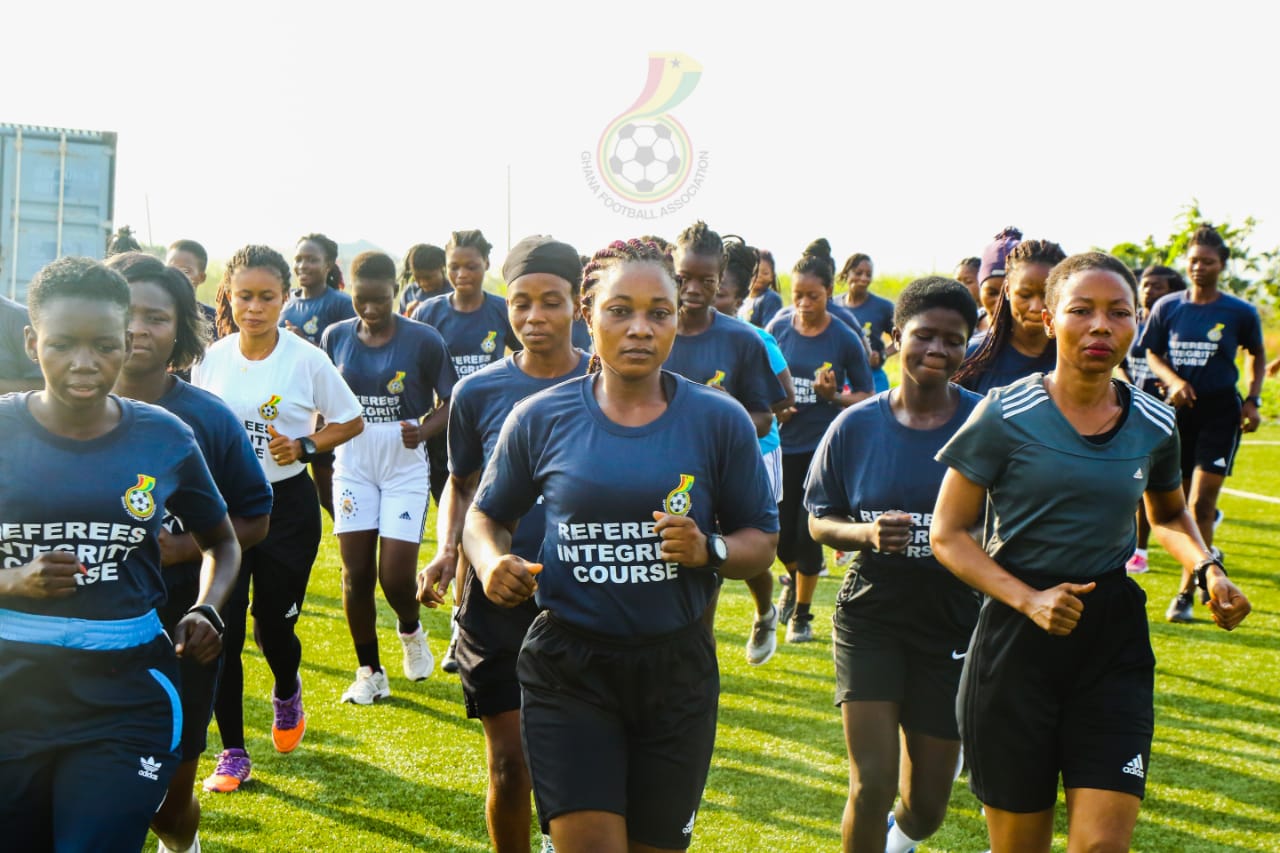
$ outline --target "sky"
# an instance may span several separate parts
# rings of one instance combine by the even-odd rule
[[[838,258],[866,251],[883,273],[946,271],[1010,223],[1032,238],[1056,239],[1070,252],[1168,233],[1179,210],[1195,197],[1211,219],[1258,217],[1257,246],[1280,245],[1280,166],[1277,162],[1274,39],[1280,7],[1253,2],[896,3],[718,2],[573,3],[241,2],[192,4],[76,1],[9,8],[6,47],[0,54],[0,121],[118,132],[115,220],[154,243],[194,237],[219,258],[252,241],[290,250],[299,235],[318,230],[343,243],[367,240],[397,256],[414,242],[445,243],[451,230],[479,227],[495,245],[495,271],[510,240],[547,232],[589,253],[615,239],[651,233],[672,237],[696,219],[773,251],[786,269],[815,237],[829,238]],[[658,218],[632,219],[604,207],[581,168],[612,121],[638,99],[654,52],[684,54],[703,70],[692,92],[670,111],[706,163],[698,191],[683,208]]]

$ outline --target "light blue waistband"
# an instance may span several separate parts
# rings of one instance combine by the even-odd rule
[[[116,620],[94,620],[40,615],[0,609],[0,639],[11,641],[91,651],[121,650],[135,647],[151,641],[164,631],[155,609],[135,618]]]

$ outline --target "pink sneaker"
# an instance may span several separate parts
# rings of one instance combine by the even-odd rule
[[[1130,574],[1140,574],[1148,572],[1149,567],[1147,558],[1135,553],[1126,564],[1126,571]]]

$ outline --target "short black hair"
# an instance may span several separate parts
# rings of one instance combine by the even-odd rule
[[[1174,269],[1163,265],[1153,265],[1143,270],[1138,279],[1149,277],[1164,279],[1167,283],[1169,292],[1177,292],[1186,290],[1187,284],[1183,276]]]
[[[174,370],[185,370],[203,357],[211,336],[211,330],[203,312],[196,300],[194,291],[185,274],[175,267],[165,265],[161,260],[143,252],[128,252],[113,256],[105,263],[108,268],[121,274],[129,284],[151,281],[164,289],[174,303],[177,336],[168,364]]]
[[[398,289],[398,283],[395,261],[384,252],[372,250],[359,253],[352,261],[350,265],[350,274],[353,279],[363,279],[367,281],[391,281],[394,290]]]
[[[1225,265],[1230,256],[1230,251],[1222,235],[1211,225],[1207,223],[1199,225],[1189,240],[1188,249],[1192,246],[1198,245],[1212,248],[1216,250],[1221,262]]]
[[[980,257],[967,257],[962,259],[956,264],[956,268],[967,268],[972,270],[975,275],[980,271],[982,261]]]
[[[894,325],[900,330],[914,317],[933,308],[942,308],[955,311],[962,317],[970,335],[978,323],[977,307],[967,287],[958,281],[942,276],[930,276],[912,281],[899,295],[894,310]]]
[[[177,251],[186,252],[192,255],[196,258],[200,273],[207,272],[208,254],[204,247],[199,243],[193,240],[187,239],[180,239],[175,241],[168,247],[169,251]]]
[[[413,281],[414,269],[424,270],[443,269],[446,265],[446,257],[444,249],[431,244],[419,243],[410,247],[406,253],[400,278],[401,285]]]
[[[485,261],[489,263],[492,245],[484,236],[481,230],[477,229],[452,231],[450,239],[446,245],[446,251],[462,248],[471,248],[477,251]]]
[[[45,307],[58,299],[78,298],[108,303],[119,308],[123,318],[127,321],[131,301],[129,287],[124,277],[97,261],[89,258],[69,256],[53,261],[38,272],[29,285],[27,293],[27,301],[31,325],[39,331]],[[190,286],[186,285],[188,293],[192,292]]]
[[[1045,287],[1045,305],[1051,312],[1055,310],[1064,284],[1076,273],[1095,270],[1114,273],[1128,285],[1136,307],[1138,300],[1137,284],[1129,267],[1117,258],[1102,252],[1088,252],[1071,256],[1056,265],[1049,273]]]

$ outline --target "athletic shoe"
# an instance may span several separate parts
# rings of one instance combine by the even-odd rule
[[[809,614],[805,616],[795,615],[789,620],[785,640],[789,643],[803,643],[813,641],[812,627],[813,615]]]
[[[157,853],[201,853],[201,847],[199,837],[197,832],[191,845],[187,848],[181,850],[169,848],[161,841],[158,844]]]
[[[892,830],[896,823],[894,812],[891,811],[888,816],[887,826],[889,830]],[[916,846],[912,846],[905,851],[905,853],[913,853],[917,850]]]
[[[1178,623],[1189,623],[1194,621],[1193,610],[1194,604],[1192,591],[1181,592],[1174,598],[1165,614],[1168,621]]]
[[[758,618],[754,621],[746,647],[747,662],[752,665],[761,665],[767,662],[775,653],[777,644],[777,629],[779,618],[779,612],[777,606],[771,606],[770,612],[767,616]]]
[[[785,624],[789,623],[794,612],[796,604],[796,592],[788,575],[783,575],[779,579],[782,590],[776,606],[779,621]]]
[[[306,724],[302,701],[302,688],[300,674],[297,683],[297,689],[293,696],[283,700],[276,698],[273,691],[271,698],[274,709],[274,719],[271,733],[274,747],[280,753],[291,753],[300,743],[305,732]]]
[[[403,670],[405,677],[412,681],[419,681],[427,679],[432,675],[434,668],[434,658],[427,644],[426,631],[420,626],[413,634],[399,634],[403,647]]]
[[[823,566],[817,574],[816,577],[822,578],[823,577],[830,577],[830,571],[828,567],[824,562]]]
[[[229,793],[237,790],[242,784],[250,779],[252,763],[247,753],[242,748],[225,749],[219,756],[213,773],[203,783],[204,790],[211,792]]]
[[[1224,519],[1224,513],[1221,508],[1217,508],[1213,526],[1215,532]]]
[[[541,845],[539,849],[539,853],[555,853],[555,849],[551,837],[548,835],[543,835]]]
[[[1142,574],[1149,571],[1149,566],[1147,558],[1136,553],[1131,557],[1126,564],[1126,571],[1130,574]]]
[[[451,639],[440,665],[441,671],[451,674],[456,674],[459,670],[459,666],[456,660],[456,652],[458,640],[458,624],[455,616],[451,621]]]
[[[841,551],[837,550],[834,554],[834,559],[835,565],[839,568],[846,568],[852,563],[856,555],[856,551]]]
[[[391,694],[387,677],[385,671],[381,670],[374,672],[370,666],[362,666],[357,669],[355,681],[348,687],[341,697],[340,702],[362,705],[372,705],[376,700],[390,698]]]

